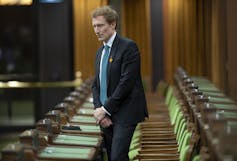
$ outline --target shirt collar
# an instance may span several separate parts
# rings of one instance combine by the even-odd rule
[[[104,46],[106,45],[110,47],[111,48],[114,40],[117,33],[115,31],[114,33],[110,38],[107,43],[103,42]]]

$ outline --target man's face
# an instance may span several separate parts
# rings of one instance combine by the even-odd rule
[[[115,31],[115,29],[116,23],[114,22],[110,24],[107,22],[103,16],[97,16],[96,18],[92,18],[92,23],[94,30],[95,33],[98,38],[99,41],[102,41],[107,42],[111,36],[112,36]]]

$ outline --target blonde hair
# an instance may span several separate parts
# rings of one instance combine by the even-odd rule
[[[108,23],[110,24],[114,22],[116,22],[116,27],[117,25],[118,19],[119,17],[116,11],[109,6],[101,6],[103,7],[99,7],[94,10],[93,10],[91,14],[92,18],[95,18],[99,16],[103,16]]]

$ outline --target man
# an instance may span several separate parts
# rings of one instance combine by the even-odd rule
[[[93,96],[93,102],[96,109],[94,113],[94,116],[102,128],[104,136],[105,146],[107,150],[108,159],[112,161],[129,161],[128,155],[131,139],[137,123],[143,121],[148,116],[144,91],[142,84],[140,70],[140,57],[138,48],[135,42],[129,39],[123,38],[118,35],[116,31],[116,28],[118,20],[118,16],[117,12],[108,6],[104,6],[96,9],[92,13],[92,23],[95,33],[99,40],[103,42],[103,46],[96,52],[95,71],[95,78],[92,86]]]

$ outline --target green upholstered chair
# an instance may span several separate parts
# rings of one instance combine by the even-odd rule
[[[200,155],[197,155],[193,157],[192,161],[200,161]]]

